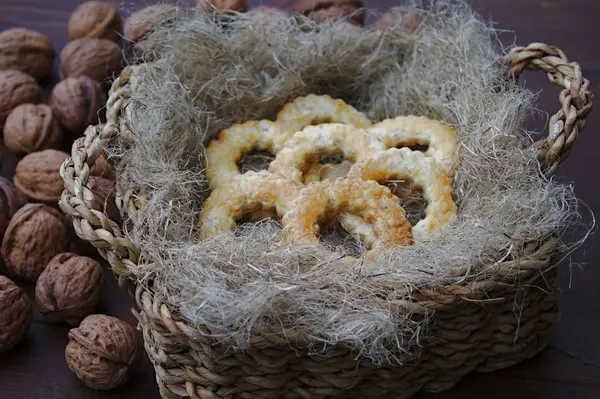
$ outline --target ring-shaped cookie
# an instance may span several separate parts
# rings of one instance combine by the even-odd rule
[[[294,134],[286,143],[284,147],[276,156],[269,166],[269,171],[280,174],[284,177],[292,180],[300,185],[304,185],[304,177],[309,168],[318,164],[320,158],[324,155],[329,155],[341,153],[346,160],[357,162],[368,158],[376,151],[384,148],[380,142],[372,142],[366,130],[347,125],[333,123],[309,126]]]
[[[344,178],[322,182],[316,182],[302,188],[288,210],[282,218],[283,228],[283,244],[288,245],[317,243],[319,239],[320,223],[330,221],[333,217],[346,214],[351,214],[360,217],[361,222],[366,223],[372,226],[371,233],[364,242],[372,249],[380,249],[392,246],[410,245],[412,242],[411,227],[406,218],[405,211],[400,205],[398,200],[387,187],[380,185],[374,181]]]
[[[284,123],[295,132],[301,130],[307,126],[325,123],[336,123],[349,125],[360,128],[366,128],[372,125],[372,122],[368,119],[364,113],[360,112],[340,99],[334,99],[328,95],[316,95],[312,94],[304,97],[301,97],[286,105],[277,115],[277,121]],[[349,169],[350,163],[345,161],[340,164],[322,164],[316,163],[310,166],[305,175],[305,183],[307,184],[312,182],[335,178],[344,176]]]
[[[219,138],[211,142],[206,151],[206,174],[208,178],[210,187],[214,189],[226,184],[241,173],[238,167],[237,162],[242,158],[243,154],[254,150],[258,150],[274,152],[279,151],[282,141],[282,137],[283,133],[281,127],[275,122],[264,120],[259,121],[250,121],[243,123],[234,125],[229,128],[224,130],[219,134]]]
[[[366,128],[372,125],[372,122],[368,119],[364,113],[360,112],[340,99],[334,99],[328,95],[319,95],[311,94],[304,97],[299,97],[292,102],[285,105],[277,115],[277,122],[283,123],[295,132],[301,130],[307,126],[328,123],[337,123],[351,125],[360,128]]]
[[[365,115],[343,101],[326,95],[309,95],[304,97],[300,97],[285,105],[278,114],[275,121],[264,120],[247,122],[234,125],[220,133],[218,138],[212,141],[209,145],[206,152],[206,172],[211,189],[215,189],[241,173],[238,167],[237,163],[245,153],[255,150],[267,151],[273,154],[279,152],[287,140],[296,132],[301,130],[307,126],[327,122],[349,124],[357,127],[364,128],[371,126],[371,122]],[[319,171],[316,164],[310,175],[318,175]]]
[[[299,188],[293,181],[281,178],[266,171],[254,172],[250,171],[234,178],[227,184],[215,189],[205,201],[200,216],[200,233],[203,240],[234,232],[238,221],[248,213],[265,211],[270,212],[275,211],[281,219],[298,194]]]
[[[374,139],[384,144],[386,148],[390,148],[404,146],[424,145],[429,146],[424,153],[436,160],[447,173],[449,175],[453,175],[453,167],[455,163],[458,136],[456,131],[448,126],[438,121],[422,116],[399,116],[399,117],[384,120],[373,125],[367,129]]]
[[[457,209],[452,197],[452,181],[434,160],[420,152],[412,151],[408,148],[393,148],[374,154],[370,159],[354,164],[347,175],[349,179],[358,179],[371,180],[382,183],[393,178],[400,179],[408,179],[423,189],[423,197],[427,203],[425,211],[426,217],[415,224],[412,229],[413,238],[418,241],[431,240],[432,236],[455,218]]]

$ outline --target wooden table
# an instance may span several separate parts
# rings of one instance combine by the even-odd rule
[[[562,318],[555,329],[551,343],[537,358],[508,369],[490,374],[471,375],[451,391],[439,394],[419,394],[414,399],[494,398],[529,399],[585,399],[600,398],[600,268],[600,249],[594,248],[592,239],[572,256],[571,263],[563,265],[563,285],[565,292]],[[64,359],[68,327],[47,324],[36,311],[33,324],[26,339],[15,350],[0,356],[0,399],[46,399],[159,398],[153,369],[145,356],[143,365],[128,385],[111,392],[97,392],[87,389],[69,370]],[[600,2],[596,0],[470,0],[471,4],[486,18],[496,22],[499,29],[515,31],[518,45],[537,41],[561,47],[571,59],[580,63],[586,76],[592,82],[591,91],[600,91],[600,52],[597,47],[600,36]],[[16,26],[23,26],[39,30],[50,36],[59,52],[67,41],[66,26],[70,12],[83,0],[0,0],[0,30]],[[600,127],[600,111],[595,110],[568,161],[561,168],[560,178],[574,182],[578,196],[594,210],[600,210],[600,170],[598,158],[600,139],[596,132]],[[117,288],[116,282],[108,275],[98,312],[110,314],[134,323],[130,310],[133,302]],[[540,108],[552,114],[558,108],[557,91],[539,74],[525,74],[527,86],[541,91]],[[6,153],[0,174],[12,178],[17,158]],[[390,0],[367,0],[367,6],[380,8],[397,4]],[[543,132],[547,120],[545,116],[529,122],[532,129]],[[128,0],[125,7],[130,11],[152,2]],[[514,41],[511,33],[501,35],[506,44]],[[29,295],[33,299],[33,286],[26,285]],[[284,8],[291,2],[275,0]],[[258,5],[259,1],[250,1],[251,5]]]

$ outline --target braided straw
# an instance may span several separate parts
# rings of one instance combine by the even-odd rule
[[[82,137],[78,139],[73,143],[70,157],[61,165],[60,172],[65,188],[59,201],[59,206],[64,213],[71,217],[76,234],[82,239],[91,243],[98,251],[101,256],[109,263],[114,274],[118,277],[125,276],[128,268],[135,267],[139,260],[139,251],[131,241],[125,237],[120,226],[109,218],[102,210],[101,205],[96,203],[94,195],[87,185],[90,173],[90,169],[109,143],[120,134],[124,134],[126,127],[120,114],[125,107],[131,87],[128,85],[132,74],[132,68],[126,68],[113,83],[109,93],[107,104],[107,123],[102,126],[89,126]],[[123,215],[124,197],[118,189],[115,200],[119,212]],[[125,280],[119,278],[120,284],[127,284]],[[129,292],[134,287],[129,287]]]
[[[118,135],[126,137],[129,133],[126,121],[136,105],[130,101],[130,93],[135,90],[135,67],[127,67],[112,85],[107,105],[107,123],[102,127],[92,126],[73,144],[71,155],[60,168],[65,188],[58,206],[71,218],[77,235],[92,244],[110,265],[121,286],[133,297],[139,310],[136,314],[144,339],[146,351],[155,368],[162,398],[322,398],[329,397],[360,398],[371,397],[404,399],[421,390],[437,392],[451,388],[461,377],[474,371],[487,372],[507,367],[534,356],[546,345],[551,327],[558,318],[560,296],[555,269],[547,270],[556,247],[556,239],[550,239],[520,260],[506,259],[488,266],[495,278],[481,281],[466,281],[436,288],[408,287],[406,295],[395,301],[390,297],[381,305],[409,311],[417,317],[428,317],[435,312],[432,335],[441,341],[435,345],[424,347],[418,363],[401,366],[388,365],[378,369],[367,362],[358,362],[350,349],[338,348],[339,354],[329,359],[297,355],[309,341],[307,333],[300,331],[265,331],[253,338],[248,352],[233,352],[221,341],[209,336],[220,332],[193,328],[164,302],[162,297],[147,287],[154,283],[137,281],[127,272],[140,262],[140,252],[124,234],[123,229],[106,215],[87,186],[91,166]],[[562,107],[550,120],[548,137],[536,143],[542,168],[550,176],[569,154],[591,108],[589,82],[583,78],[579,64],[568,62],[564,53],[555,47],[535,43],[513,49],[505,59],[509,76],[516,79],[525,68],[546,71],[550,80],[562,88],[559,98]],[[142,193],[122,189],[117,180],[116,204],[120,213],[134,215],[143,203]],[[514,300],[518,295],[521,308],[520,317],[514,318]],[[516,280],[527,283],[514,286]],[[290,343],[298,345],[293,350]]]
[[[592,108],[591,95],[589,89],[590,82],[583,77],[580,65],[575,62],[569,62],[566,55],[558,48],[541,43],[533,43],[525,47],[514,47],[507,56],[509,67],[508,73],[516,80],[524,69],[540,70],[546,72],[550,80],[563,89],[558,97],[562,108],[552,116],[549,122],[547,138],[543,139],[536,143],[538,151],[538,157],[542,167],[547,175],[555,174],[559,164],[565,160],[569,154],[574,143],[585,126],[587,116]]]

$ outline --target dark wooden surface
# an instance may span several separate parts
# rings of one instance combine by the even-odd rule
[[[550,346],[533,360],[499,372],[469,376],[454,389],[446,393],[417,395],[415,399],[501,398],[520,399],[585,399],[600,398],[600,272],[600,252],[591,238],[563,267],[562,281],[564,290],[563,315],[555,329]],[[69,370],[64,359],[68,328],[46,323],[36,310],[34,321],[26,339],[11,352],[0,355],[0,399],[42,398],[46,399],[159,398],[153,370],[145,355],[142,366],[128,385],[111,392],[97,392],[87,389]],[[593,91],[600,92],[600,22],[600,2],[596,0],[470,0],[471,4],[486,18],[496,22],[498,29],[510,31],[501,35],[504,42],[523,44],[535,41],[560,46],[571,59],[580,63],[586,76],[590,79]],[[34,28],[50,36],[58,52],[67,41],[66,26],[69,14],[82,0],[0,0],[0,30],[17,26]],[[561,168],[561,179],[575,183],[577,195],[597,213],[600,208],[600,163],[598,159],[600,118],[600,110],[595,110],[568,161]],[[108,274],[98,312],[110,314],[135,323],[130,310],[132,303]],[[539,107],[550,114],[558,108],[557,91],[541,75],[525,74],[527,86],[540,91]],[[11,178],[17,158],[6,153],[0,174]],[[120,4],[126,14],[148,3],[144,1],[131,0]],[[543,132],[548,114],[530,121],[530,128]],[[390,0],[367,0],[367,7],[380,8],[397,4]],[[268,4],[290,5],[290,1],[270,0]],[[33,286],[25,285],[32,299]],[[258,5],[258,1],[251,1],[251,5]]]

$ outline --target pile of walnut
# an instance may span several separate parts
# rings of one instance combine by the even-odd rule
[[[3,134],[4,148],[12,153],[12,157],[1,157],[9,162],[16,157],[18,161],[13,176],[0,176],[0,353],[11,351],[28,336],[34,312],[38,311],[46,322],[71,326],[68,344],[65,349],[66,362],[76,376],[93,389],[103,390],[116,388],[127,381],[139,350],[134,328],[122,320],[96,313],[105,278],[104,270],[92,254],[92,246],[77,239],[71,222],[57,207],[64,188],[59,171],[75,139],[81,137],[88,125],[101,125],[110,82],[119,74],[123,66],[122,34],[123,22],[115,7],[110,2],[88,1],[74,10],[68,24],[67,32],[70,40],[59,53],[46,34],[28,28],[14,27],[0,32],[0,128]],[[115,170],[110,161],[100,157],[90,171],[90,177],[84,188],[91,205],[100,210],[114,209]],[[58,71],[53,70],[55,61],[59,61]]]
[[[26,338],[34,311],[31,300],[21,285],[34,287],[36,307],[47,322],[72,325],[65,353],[66,362],[76,376],[92,389],[102,390],[113,389],[127,382],[139,353],[134,329],[123,321],[113,317],[95,313],[101,296],[104,273],[92,247],[77,238],[71,223],[57,208],[64,188],[59,172],[74,141],[82,136],[87,126],[103,124],[103,111],[111,81],[122,70],[124,48],[140,53],[151,48],[145,37],[157,24],[168,22],[178,9],[175,5],[161,4],[142,8],[123,20],[112,3],[103,1],[87,1],[76,8],[69,19],[67,33],[70,40],[59,53],[48,36],[32,29],[17,27],[0,32],[0,122],[5,148],[19,158],[12,180],[0,176],[0,254],[0,353],[12,350]],[[108,159],[100,157],[90,171],[90,177],[83,189],[92,208],[104,211],[115,221],[119,216],[114,205],[115,168]],[[347,18],[350,23],[365,24],[362,0],[299,0],[295,12],[318,23],[328,19]],[[232,11],[252,13],[268,21],[270,14],[287,12],[263,5],[249,10],[245,0],[197,0],[198,9],[228,15]],[[375,25],[375,29],[385,28],[400,18],[406,19],[406,31],[414,29],[420,20],[414,16],[402,16],[392,10],[383,15]],[[320,181],[324,174],[341,174],[340,170],[313,167],[304,178]],[[283,157],[278,165],[293,181],[297,159]],[[282,210],[286,205],[287,187],[295,197],[297,190],[286,182],[281,184]],[[353,229],[369,234],[360,221],[349,216],[345,223]],[[204,228],[207,235],[229,227],[227,219],[213,229]],[[274,140],[272,145],[286,155],[283,141]],[[53,71],[54,62],[59,60],[59,71]],[[379,190],[367,184],[364,189]],[[214,217],[206,207],[207,218]],[[290,231],[290,235],[307,233]],[[329,195],[326,189],[320,195]]]

